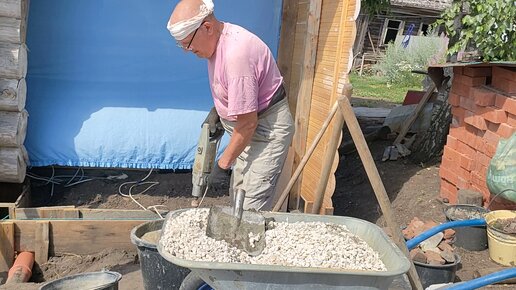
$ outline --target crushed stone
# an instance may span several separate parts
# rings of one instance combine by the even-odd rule
[[[209,208],[191,209],[166,222],[160,243],[165,251],[181,259],[197,261],[233,263],[258,264],[305,267],[317,267],[352,270],[386,271],[386,267],[379,257],[378,253],[359,237],[353,234],[343,225],[318,222],[303,222],[289,223],[272,221],[267,225],[266,238],[266,247],[260,255],[253,257],[223,241],[213,239],[205,235]]]

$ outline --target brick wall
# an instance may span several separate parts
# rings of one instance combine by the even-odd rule
[[[462,189],[471,189],[482,193],[486,203],[489,199],[490,194],[486,184],[486,175],[488,166],[491,159],[495,155],[497,145],[500,138],[509,138],[516,130],[516,68],[494,66],[492,67],[454,67],[454,73],[452,86],[448,101],[452,106],[453,117],[440,168],[440,176],[441,180],[440,197],[448,199],[450,203],[457,203],[457,190]]]

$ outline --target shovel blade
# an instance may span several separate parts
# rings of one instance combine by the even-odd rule
[[[241,221],[234,215],[231,207],[224,207],[214,206],[210,208],[206,231],[206,235],[217,240],[223,240],[235,247],[244,251],[253,256],[259,255],[263,250],[265,246],[265,218],[260,213],[252,211],[243,211],[242,217]]]

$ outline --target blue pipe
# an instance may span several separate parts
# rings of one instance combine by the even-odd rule
[[[500,282],[504,280],[516,277],[516,267],[511,268],[500,271],[483,276],[469,281],[448,287],[443,289],[450,290],[467,290],[476,289],[484,286],[493,284],[497,282]]]
[[[406,242],[407,248],[410,250],[416,247],[419,243],[442,231],[451,228],[461,227],[476,226],[485,226],[486,224],[485,219],[472,219],[470,220],[453,221],[441,224],[430,229],[411,239]]]

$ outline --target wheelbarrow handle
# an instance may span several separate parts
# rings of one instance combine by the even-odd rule
[[[456,221],[447,222],[434,227],[407,241],[406,244],[408,249],[411,250],[421,243],[423,241],[444,230],[452,228],[461,227],[478,226],[482,226],[486,225],[486,221],[482,218],[483,219],[476,219]]]

